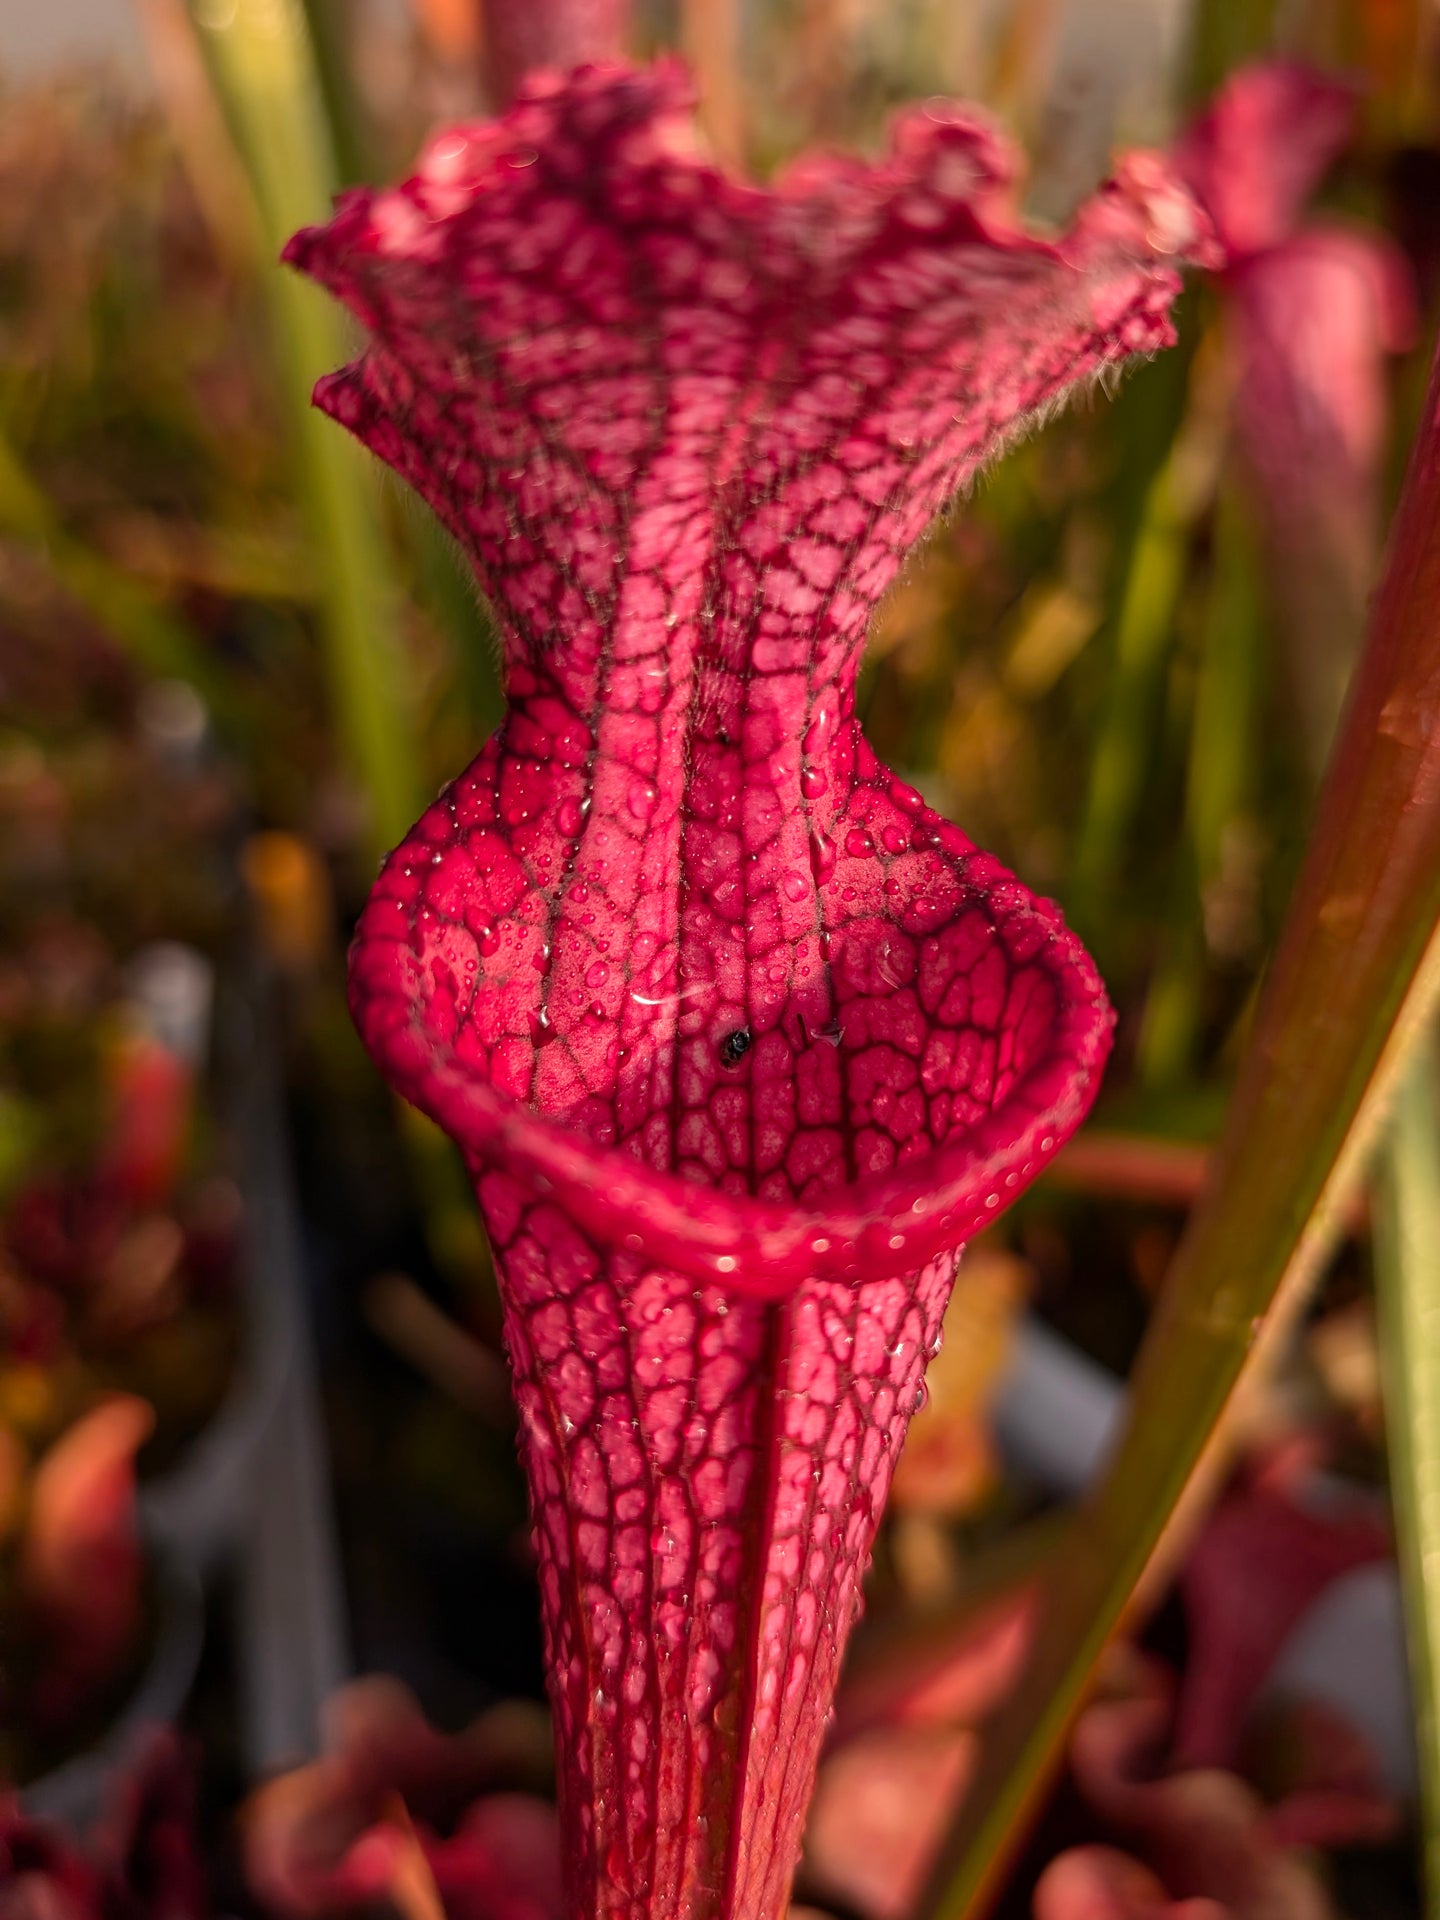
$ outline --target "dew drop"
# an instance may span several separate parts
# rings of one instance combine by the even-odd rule
[[[789,901],[798,902],[806,898],[811,891],[811,884],[804,875],[792,871],[784,876],[781,883],[782,890]]]
[[[808,767],[802,773],[800,783],[802,794],[807,799],[816,799],[824,795],[828,789],[828,778],[820,768]]]
[[[642,781],[632,784],[627,799],[628,808],[632,815],[639,819],[648,819],[654,811],[658,797],[657,789],[651,782]]]
[[[816,881],[823,882],[833,873],[836,861],[836,849],[833,841],[819,829],[813,829],[809,836],[809,849],[811,869]]]
[[[556,825],[559,832],[567,838],[573,838],[578,835],[582,824],[582,815],[578,802],[572,797],[567,797],[560,802],[556,811]]]
[[[608,965],[603,961],[596,961],[588,970],[585,976],[585,984],[592,989],[597,989],[603,986],[609,977],[610,970]]]
[[[923,1379],[917,1384],[912,1405],[912,1415],[918,1415],[924,1409],[927,1404],[929,1396],[927,1387]]]
[[[874,840],[865,828],[855,827],[847,833],[845,841],[845,851],[853,857],[863,857],[874,853]]]

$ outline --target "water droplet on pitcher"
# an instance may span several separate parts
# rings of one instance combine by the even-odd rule
[[[816,882],[823,882],[833,873],[836,861],[836,849],[833,841],[821,831],[817,829],[811,832],[809,838],[810,863]]]

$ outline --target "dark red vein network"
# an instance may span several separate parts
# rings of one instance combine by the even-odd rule
[[[1027,235],[1009,209],[1010,155],[983,124],[941,105],[904,120],[880,165],[811,161],[766,193],[722,175],[694,152],[682,75],[600,68],[533,84],[503,120],[442,135],[400,189],[345,196],[331,225],[298,235],[287,255],[348,303],[370,333],[363,358],[319,386],[319,403],[414,484],[469,553],[503,630],[509,714],[501,730],[388,861],[359,926],[351,998],[363,1036],[388,1076],[465,1147],[500,1271],[536,1517],[574,1910],[602,1915],[769,1915],[783,1912],[826,1709],[893,1465],[966,1237],[1012,1198],[1084,1115],[1108,1047],[1111,1017],[1094,966],[1048,904],[1037,900],[877,761],[853,721],[853,680],[870,610],[935,514],[996,451],[1079,381],[1168,340],[1176,258],[1203,245],[1193,205],[1153,157],[1137,156],[1057,242]]]

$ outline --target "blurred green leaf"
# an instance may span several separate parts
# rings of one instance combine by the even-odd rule
[[[1265,636],[1256,561],[1245,506],[1233,485],[1222,487],[1215,516],[1198,677],[1192,706],[1186,792],[1185,845],[1180,851],[1160,957],[1150,984],[1137,1051],[1138,1076],[1149,1088],[1176,1084],[1196,1068],[1209,952],[1227,946],[1233,964],[1246,930],[1232,925],[1244,903],[1225,910],[1226,864],[1246,808],[1256,798],[1258,737],[1256,719],[1264,672]]]
[[[1440,1902],[1440,1718],[1436,1718],[1440,1683],[1440,1103],[1434,1035],[1417,1051],[1396,1102],[1392,1130],[1379,1161],[1374,1229],[1376,1289],[1384,1373],[1386,1432],[1409,1650],[1422,1793],[1421,1817],[1429,1912]]]
[[[1188,403],[1172,445],[1146,489],[1120,587],[1110,682],[1094,740],[1089,777],[1072,866],[1071,889],[1076,911],[1087,933],[1114,894],[1145,792],[1149,752],[1163,691],[1166,660],[1187,575],[1194,529],[1213,496],[1226,419],[1215,353],[1200,352],[1192,365]]]
[[[1233,70],[1272,51],[1280,0],[1195,0],[1190,26],[1190,42],[1182,70],[1187,74],[1191,103],[1204,102]]]
[[[8,1200],[27,1173],[44,1135],[44,1129],[39,1115],[31,1104],[15,1094],[0,1087],[0,1201]]]
[[[192,0],[192,15],[233,126],[260,213],[267,244],[276,258],[265,279],[299,470],[301,501],[314,538],[331,695],[348,755],[369,799],[371,834],[377,850],[397,843],[419,810],[422,792],[413,725],[395,633],[402,603],[379,514],[377,490],[362,453],[309,405],[315,379],[346,361],[351,351],[340,314],[325,295],[278,265],[279,249],[298,227],[325,217],[338,176],[303,11],[296,0]]]

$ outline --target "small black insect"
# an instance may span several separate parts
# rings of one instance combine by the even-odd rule
[[[720,1049],[721,1064],[728,1067],[736,1066],[752,1046],[752,1035],[749,1027],[742,1027],[731,1032],[722,1043]]]

